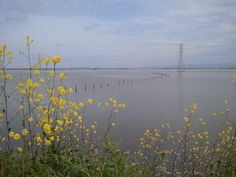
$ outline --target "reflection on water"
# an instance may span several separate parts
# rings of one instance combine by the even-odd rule
[[[179,115],[181,116],[183,112],[184,108],[184,102],[183,87],[182,81],[183,77],[182,79],[183,72],[178,72],[177,81],[177,85],[178,83],[177,87],[178,93],[177,91],[178,95],[178,99],[179,111]]]

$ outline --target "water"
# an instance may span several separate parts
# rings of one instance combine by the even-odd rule
[[[211,113],[216,112],[218,113],[224,110],[223,100],[228,99],[230,103],[232,118],[236,123],[236,108],[236,83],[232,83],[230,76],[236,70],[187,70],[182,73],[178,73],[174,70],[154,69],[126,69],[122,70],[104,69],[93,70],[87,69],[82,69],[78,70],[67,70],[57,71],[57,73],[61,72],[65,72],[66,76],[66,80],[63,84],[73,88],[77,85],[78,93],[74,93],[71,99],[75,101],[83,101],[89,98],[93,98],[96,104],[89,108],[85,116],[88,121],[92,121],[97,120],[99,128],[101,132],[106,125],[109,114],[109,110],[103,110],[96,105],[97,103],[110,97],[117,98],[119,102],[126,104],[126,109],[121,111],[114,118],[116,125],[112,131],[112,136],[122,145],[122,149],[130,149],[135,148],[138,144],[138,140],[142,135],[146,128],[159,128],[164,122],[169,122],[173,129],[180,128],[183,122],[182,118],[184,115],[184,109],[194,102],[198,104],[199,110],[193,117],[192,122],[197,122],[197,119],[201,117],[205,119],[211,133],[214,133],[219,127],[221,121],[219,117],[215,120],[212,119]],[[12,71],[15,76],[9,87],[15,87],[15,81],[19,80],[21,72],[24,79],[26,76],[26,71]],[[11,109],[15,108],[13,103]]]

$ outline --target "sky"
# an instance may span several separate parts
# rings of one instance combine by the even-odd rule
[[[63,58],[60,67],[154,67],[177,66],[179,54],[179,44],[183,43],[183,57],[185,66],[236,66],[236,0],[0,0],[0,44],[7,43],[9,48],[14,51],[14,61],[11,67],[23,67],[27,65],[27,60],[17,53],[20,50],[25,50],[25,38],[28,34],[35,40],[31,48],[32,60],[37,61],[39,54],[43,57],[51,57],[55,55],[59,55]]]

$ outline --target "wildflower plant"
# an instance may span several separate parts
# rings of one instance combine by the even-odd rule
[[[7,135],[7,139],[3,138],[1,147],[6,149],[9,153],[11,151],[26,152],[30,151],[32,156],[42,151],[60,150],[64,152],[69,151],[72,153],[76,151],[76,148],[84,146],[92,142],[91,137],[95,143],[96,131],[96,123],[89,125],[86,124],[83,115],[84,111],[94,102],[92,98],[87,99],[85,102],[75,102],[70,99],[74,91],[72,88],[66,89],[64,85],[65,73],[57,73],[56,67],[62,60],[60,56],[53,56],[51,60],[50,57],[40,58],[38,62],[34,64],[31,62],[30,49],[34,41],[31,37],[27,36],[26,39],[26,52],[20,50],[20,54],[24,56],[28,61],[29,69],[29,74],[27,79],[22,79],[18,82],[15,90],[11,91],[7,87],[8,82],[13,79],[13,75],[8,72],[7,68],[11,63],[13,58],[11,50],[8,50],[6,44],[3,44],[0,53],[1,58],[0,62],[1,70],[1,80],[3,80],[3,84],[1,88],[3,99],[2,105],[1,119],[6,125],[6,130],[2,133]],[[10,99],[10,93],[16,93],[21,98],[18,104],[17,119],[21,121],[20,125],[22,126],[22,130],[13,130],[11,123],[15,118],[10,116],[8,107]],[[124,108],[124,104],[119,104],[115,99],[111,102],[112,98],[109,98],[106,105],[110,102],[109,104],[112,110],[112,114],[117,113],[120,109]],[[39,64],[43,64],[46,69],[39,68]],[[48,71],[50,64],[52,65],[52,70]],[[108,126],[110,127],[111,122]]]
[[[173,176],[225,176],[226,174],[229,176],[235,174],[236,136],[236,127],[234,122],[230,118],[229,102],[226,98],[223,102],[225,107],[223,111],[218,114],[213,112],[212,117],[217,117],[223,119],[223,123],[219,130],[213,135],[217,138],[210,137],[210,133],[206,129],[206,123],[203,118],[199,118],[198,123],[202,130],[195,130],[193,126],[194,113],[197,111],[197,104],[193,103],[187,110],[187,115],[183,117],[183,125],[182,129],[179,129],[174,132],[168,123],[161,125],[162,129],[145,130],[144,135],[140,140],[140,149],[135,153],[137,157],[135,160],[137,167],[146,169],[148,171],[140,171],[140,173],[149,174],[148,176],[160,176],[160,172],[165,171],[165,174],[170,174]],[[144,174],[139,175],[141,176],[145,176]]]

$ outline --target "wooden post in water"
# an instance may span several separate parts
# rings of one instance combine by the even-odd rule
[[[75,93],[77,93],[77,85],[75,85]]]

